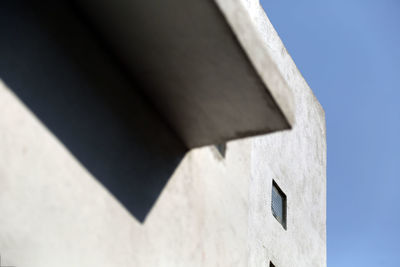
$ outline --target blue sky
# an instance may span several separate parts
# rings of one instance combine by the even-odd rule
[[[400,66],[400,0],[337,0],[333,1],[317,0],[261,0],[262,5],[301,72],[325,109],[327,121],[328,161],[328,223],[328,267],[400,267]]]

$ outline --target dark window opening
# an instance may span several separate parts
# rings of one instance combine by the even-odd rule
[[[271,267],[275,267],[275,266],[271,261],[269,266]]]
[[[277,182],[273,181],[272,192],[271,206],[272,212],[274,216],[286,230],[287,212],[287,203],[286,196],[276,183]]]

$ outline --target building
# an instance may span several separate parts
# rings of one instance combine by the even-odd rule
[[[296,67],[257,0],[216,1],[174,0],[153,2],[135,1],[49,1],[5,0],[0,3],[2,40],[0,46],[0,250],[2,265],[25,266],[272,266],[280,267],[326,266],[326,152],[324,111]]]

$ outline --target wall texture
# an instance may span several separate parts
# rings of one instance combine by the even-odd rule
[[[315,267],[326,267],[326,152],[324,112],[294,64],[265,15],[256,1],[236,1],[242,12],[247,9],[249,21],[259,35],[260,43],[279,69],[293,95],[295,124],[291,130],[258,137],[229,142],[224,160],[213,147],[205,147],[189,151],[176,169],[143,224],[135,219],[34,115],[14,94],[8,84],[0,82],[0,250],[3,265],[34,267],[61,266],[231,266],[268,266],[270,259],[278,267],[310,266]],[[288,219],[286,232],[272,215],[270,205],[272,178],[276,181],[286,194],[288,202]],[[261,75],[268,75],[268,68],[263,72],[263,64],[254,63]],[[230,1],[217,1],[223,10],[231,10],[226,5]],[[234,24],[234,12],[226,15],[229,22]],[[249,52],[251,47],[242,43]]]
[[[101,185],[97,181],[2,83],[0,90],[0,105],[4,111],[0,113],[0,188],[1,192],[0,197],[0,250],[3,256],[3,263],[18,266],[191,266],[245,266],[247,261],[248,201],[248,194],[250,171],[250,141],[239,141],[229,145],[227,158],[223,161],[214,149],[209,147],[194,150],[188,153],[172,177],[143,224],[139,222],[125,210],[121,204]]]
[[[279,37],[257,0],[242,1],[259,33],[265,49],[273,59],[294,95],[295,117],[295,123],[292,130],[259,137],[252,139],[251,177],[249,198],[249,266],[262,266],[269,259],[277,266],[326,266],[326,136],[325,115],[324,111],[289,55]],[[270,206],[272,179],[276,181],[287,196],[288,214],[287,231],[284,230],[271,214]]]

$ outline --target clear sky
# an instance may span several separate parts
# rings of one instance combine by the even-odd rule
[[[400,267],[400,0],[261,0],[262,5],[301,72],[325,109],[327,122],[328,158],[328,236],[328,267]]]

